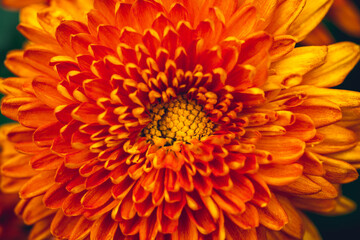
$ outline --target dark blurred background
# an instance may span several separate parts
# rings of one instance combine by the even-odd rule
[[[360,178],[359,180],[343,186],[343,194],[358,203],[359,207],[355,212],[344,216],[332,217],[321,216],[314,214],[308,214],[319,230],[324,240],[353,239],[360,239]],[[0,77],[3,78],[8,77],[13,75],[5,68],[3,64],[6,54],[9,50],[22,48],[25,38],[15,30],[18,23],[18,13],[4,10],[0,8]],[[358,64],[348,76],[344,83],[337,87],[350,90],[360,91],[360,64]],[[351,41],[360,44],[360,39],[349,36],[344,33],[328,20],[325,19],[324,22],[331,31],[337,42],[342,41]],[[9,120],[0,114],[0,123],[9,122]],[[360,2],[355,0],[354,2],[360,7]]]

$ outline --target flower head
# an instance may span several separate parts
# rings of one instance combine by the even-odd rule
[[[354,167],[341,159],[350,160],[357,148],[356,129],[350,130],[360,119],[353,111],[359,107],[360,93],[326,88],[340,84],[359,59],[359,47],[351,43],[340,43],[329,46],[294,48],[295,43],[303,39],[328,11],[332,1],[145,1],[123,1],[80,0],[76,1],[51,1],[50,5],[33,5],[23,9],[18,30],[30,40],[24,50],[9,53],[5,65],[19,77],[2,80],[1,89],[6,95],[2,103],[2,113],[20,123],[9,132],[8,139],[19,152],[2,166],[2,177],[12,180],[11,191],[19,192],[21,199],[15,210],[27,224],[35,224],[31,234],[33,239],[43,239],[49,232],[57,238],[74,239],[206,239],[286,239],[319,238],[319,234],[303,213],[301,209],[333,214],[351,210],[353,204],[339,193],[339,185],[355,180],[358,176]]]

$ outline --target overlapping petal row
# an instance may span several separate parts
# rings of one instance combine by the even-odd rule
[[[320,237],[301,209],[334,214],[351,210],[353,203],[340,194],[340,184],[355,180],[358,175],[352,164],[357,166],[359,109],[360,93],[326,88],[340,84],[359,59],[359,47],[351,43],[340,43],[329,46],[293,48],[321,19],[331,5],[331,1],[226,1],[96,1],[53,1],[49,5],[32,5],[22,10],[19,31],[30,40],[23,51],[10,52],[5,63],[18,77],[2,80],[1,89],[6,95],[2,102],[2,114],[21,123],[7,132],[7,138],[18,152],[2,165],[2,191],[19,192],[21,199],[15,210],[27,224],[35,224],[30,237],[43,240],[50,233],[58,238],[73,239],[315,239]],[[184,96],[202,106],[208,117],[216,126],[210,136],[187,143],[176,141],[170,146],[150,142],[141,133],[150,120],[150,106],[171,101],[179,96]]]

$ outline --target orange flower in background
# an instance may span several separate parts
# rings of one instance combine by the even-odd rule
[[[2,6],[7,8],[14,9],[19,9],[27,6],[32,4],[41,3],[48,3],[51,1],[47,0],[20,0],[22,1],[16,0],[1,0],[1,2]]]
[[[23,222],[14,213],[14,208],[19,200],[18,194],[8,194],[0,192],[0,239],[13,240],[26,239],[28,232],[24,226]],[[0,154],[0,166],[8,160],[13,158],[18,154],[11,143],[7,141],[6,136],[9,131],[13,126],[10,123],[9,125],[0,127],[0,147],[1,145]],[[6,185],[6,180],[2,182],[0,178],[0,183],[2,186]]]
[[[9,131],[5,144],[13,146],[18,152],[8,158],[1,168],[3,192],[19,192],[21,199],[14,210],[28,225],[34,224],[29,239],[44,239],[51,235],[64,239],[320,239],[320,235],[301,210],[306,210],[332,215],[346,213],[354,209],[354,203],[341,195],[340,185],[357,179],[359,124],[360,93],[328,88],[340,84],[359,59],[359,45],[347,42],[327,46],[293,48],[321,21],[333,1],[143,1],[123,1],[79,0],[75,1],[51,1],[50,5],[31,5],[21,10],[21,22],[17,29],[30,40],[24,50],[9,52],[5,65],[18,76],[2,80],[0,88],[5,95],[2,102],[2,114],[20,123]]]
[[[332,22],[341,30],[347,34],[351,36],[360,38],[360,11],[353,1],[349,0],[334,0],[332,7],[331,7],[327,16],[331,22]],[[329,31],[324,24],[319,24],[306,38],[304,41],[305,44],[312,45],[327,45],[333,43],[334,39],[332,35]]]

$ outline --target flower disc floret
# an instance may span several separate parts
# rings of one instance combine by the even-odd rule
[[[180,95],[175,99],[167,103],[162,103],[154,105],[150,110],[150,118],[153,120],[143,129],[142,134],[152,143],[162,143],[166,145],[172,145],[174,141],[182,141],[188,143],[193,139],[201,140],[201,139],[210,135],[213,131],[214,125],[203,110],[203,107],[199,105],[193,100],[189,100],[184,96]]]

